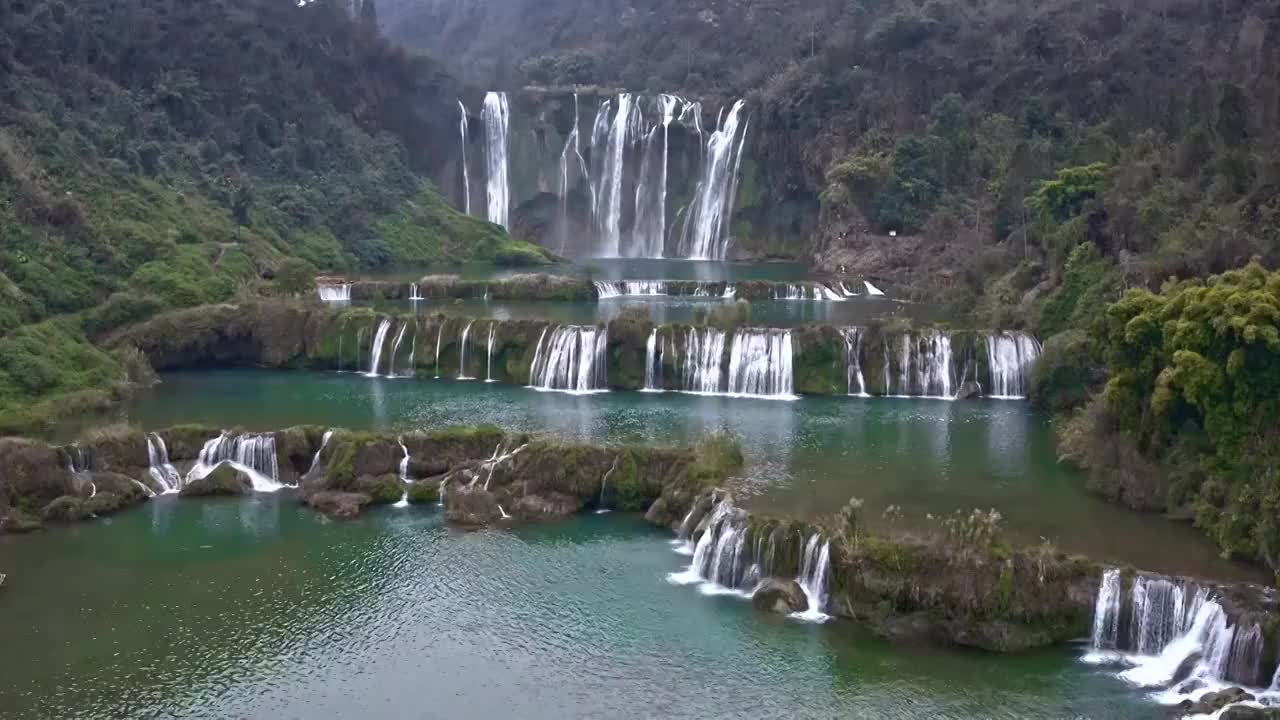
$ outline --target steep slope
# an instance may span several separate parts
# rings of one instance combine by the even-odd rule
[[[305,284],[309,273],[402,263],[455,262],[476,259],[535,263],[543,257],[535,248],[513,241],[498,227],[460,214],[444,203],[427,179],[452,153],[458,85],[433,63],[392,46],[367,24],[348,17],[345,3],[321,1],[300,5],[293,0],[218,0],[196,4],[167,0],[126,0],[77,4],[50,0],[0,0],[0,234],[0,408],[24,407],[31,398],[108,385],[125,377],[118,360],[80,344],[163,308],[229,300],[238,292],[257,293],[281,272]],[[83,313],[37,326],[27,325],[74,313]]]

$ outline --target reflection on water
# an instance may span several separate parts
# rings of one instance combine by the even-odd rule
[[[354,374],[259,371],[207,371],[164,375],[164,383],[138,399],[130,418],[147,429],[192,422],[262,431],[299,424],[402,431],[459,424],[489,423],[508,429],[607,443],[689,444],[707,432],[726,430],[740,438],[747,462],[734,488],[746,505],[769,511],[821,516],[833,513],[854,496],[864,499],[869,516],[878,516],[888,504],[903,508],[903,524],[927,527],[928,518],[976,508],[1000,510],[1012,539],[1035,544],[1047,537],[1063,549],[1163,572],[1188,572],[1227,578],[1255,574],[1220,560],[1212,546],[1193,529],[1158,517],[1136,514],[1087,495],[1081,475],[1057,463],[1050,422],[1022,402],[810,397],[788,402],[664,393],[612,392],[589,396],[537,392],[509,385],[422,379],[371,379]]]

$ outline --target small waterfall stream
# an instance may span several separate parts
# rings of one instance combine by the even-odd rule
[[[405,508],[409,506],[408,486],[413,482],[410,476],[410,468],[411,458],[410,453],[403,441],[403,438],[398,438],[398,444],[402,451],[403,456],[399,464],[399,478],[403,486],[403,491],[401,499],[392,505],[396,508]]]
[[[840,329],[840,333],[845,343],[845,354],[847,373],[847,395],[861,397],[871,397],[866,391],[866,385],[862,370],[863,336],[861,328],[852,327]]]
[[[435,354],[435,379],[440,379],[440,360],[442,345],[442,338],[446,322],[442,320],[438,332]]]
[[[323,469],[321,462],[321,457],[325,448],[334,434],[334,430],[330,429],[323,434],[321,444],[314,455],[311,463],[308,469],[302,476],[302,480],[306,481],[314,479],[318,477],[318,473]]]
[[[392,322],[390,318],[383,318],[379,323],[370,350],[370,364],[368,372],[365,374],[369,377],[378,377],[378,372],[387,335],[390,329]]]
[[[643,392],[664,392],[662,367],[666,346],[666,338],[659,338],[657,328],[653,328],[646,344],[645,382]]]
[[[814,622],[822,622],[830,618],[824,611],[826,607],[827,586],[830,564],[830,543],[816,533],[808,538],[802,553],[800,565],[800,573],[796,580],[808,600],[809,608],[804,612],[795,614],[794,617]]]
[[[545,327],[539,339],[531,369],[530,387],[541,390],[553,390],[578,393],[601,392],[607,390],[607,368],[606,351],[608,340],[607,329],[595,326],[557,326],[549,333]]]
[[[162,437],[157,433],[152,432],[146,435],[149,465],[149,475],[160,489],[162,494],[171,494],[179,492],[183,485],[182,477],[170,461],[167,448]]]
[[[495,323],[491,321],[489,329],[486,347],[486,376],[485,383],[491,383],[496,382],[492,375],[492,359],[495,340]]]
[[[508,101],[506,92],[490,92],[486,95],[482,112],[482,118],[486,132],[487,202],[489,222],[509,228],[509,137],[510,119]]]
[[[409,324],[408,322],[404,322],[401,326],[399,331],[392,345],[392,349],[389,360],[387,377],[392,378],[397,377],[395,370],[395,361]]]
[[[474,380],[474,377],[468,376],[466,372],[467,348],[469,335],[471,328],[475,320],[471,320],[463,328],[460,338],[459,349],[460,355],[458,380]]]

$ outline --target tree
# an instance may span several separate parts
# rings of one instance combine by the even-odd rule
[[[276,280],[278,288],[286,294],[299,295],[310,291],[315,285],[316,268],[306,261],[296,258],[289,258],[282,263],[276,273]]]

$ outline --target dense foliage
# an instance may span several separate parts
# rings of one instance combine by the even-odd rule
[[[340,0],[218,0],[196,4],[167,0],[67,3],[60,0],[0,0],[0,328],[10,345],[0,375],[0,413],[28,398],[110,382],[80,382],[81,369],[114,367],[79,344],[166,307],[226,301],[271,281],[283,270],[282,292],[299,292],[309,286],[300,269],[339,271],[397,263],[424,264],[479,259],[523,263],[542,260],[534,248],[511,240],[500,228],[463,216],[444,203],[425,178],[447,160],[440,150],[456,130],[456,85],[427,59],[410,56],[379,37],[373,18],[354,20]],[[78,312],[83,324],[23,325]],[[20,341],[35,336],[52,348],[40,354],[40,343]]]
[[[1262,559],[1280,572],[1280,275],[1255,264],[1201,281],[1170,282],[1159,294],[1135,289],[1107,310],[1098,338],[1110,373],[1103,398],[1117,427],[1132,438],[1144,455],[1173,467],[1175,480],[1168,489],[1168,507],[1191,507],[1198,524],[1212,536],[1226,554]]]

